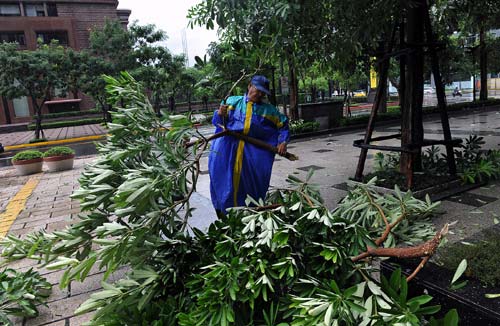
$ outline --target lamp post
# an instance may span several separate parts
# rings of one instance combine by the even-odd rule
[[[473,73],[472,71],[473,83],[473,102],[477,101],[476,100],[476,86],[475,67],[476,63],[475,56],[475,52],[478,47],[478,45],[474,46],[472,46],[466,47],[466,51],[470,53],[472,57],[472,67]]]

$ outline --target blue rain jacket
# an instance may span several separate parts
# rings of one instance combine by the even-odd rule
[[[275,154],[271,152],[231,136],[224,136],[213,141],[209,157],[209,166],[211,198],[214,208],[225,213],[228,207],[243,206],[248,195],[257,200],[265,198],[269,186]],[[226,128],[264,141],[273,146],[289,141],[288,118],[279,112],[277,108],[270,104],[264,103],[259,104],[248,101],[246,96],[230,96],[225,103],[229,106],[226,121]],[[216,133],[224,130],[218,125],[223,125],[223,119],[215,110],[212,121],[216,128]]]

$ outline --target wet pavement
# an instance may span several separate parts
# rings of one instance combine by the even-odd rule
[[[86,164],[94,159],[93,155],[77,158],[74,170],[54,173],[44,172],[34,176],[17,177],[12,167],[0,167],[0,215],[6,208],[7,204],[32,177],[38,178],[38,184],[26,202],[26,206],[11,226],[9,234],[23,236],[27,233],[41,229],[49,231],[62,229],[74,221],[79,211],[79,204],[68,197],[78,186],[77,180]],[[361,129],[348,132],[332,134],[291,141],[289,151],[299,156],[299,160],[291,162],[283,158],[276,158],[271,181],[271,187],[287,187],[286,177],[291,174],[304,179],[310,168],[315,170],[311,182],[317,184],[328,207],[333,209],[336,205],[347,193],[341,185],[354,174],[360,150],[352,146],[353,140],[362,138],[365,132]],[[437,229],[445,223],[457,221],[449,236],[449,241],[458,241],[467,238],[483,229],[494,225],[494,217],[500,208],[500,182],[496,181],[487,185],[447,199],[442,201],[440,208],[441,214],[432,219]],[[69,289],[61,290],[57,286],[62,273],[41,269],[41,273],[54,285],[53,293],[49,300],[48,308],[42,307],[40,317],[23,321],[18,319],[15,325],[66,325],[81,325],[90,315],[74,316],[73,311],[94,292],[99,289],[103,271],[93,270],[87,280],[83,283],[74,282]],[[455,115],[450,118],[452,136],[463,138],[472,133],[483,136],[486,143],[483,149],[500,149],[500,107],[487,111],[474,111],[468,115]],[[191,226],[204,229],[215,219],[215,214],[211,206],[209,188],[209,177],[207,173],[207,157],[202,159],[202,171],[197,188],[197,193],[193,196],[194,216],[190,222]],[[426,138],[443,138],[439,120],[434,117],[425,117]],[[375,129],[373,137],[392,134],[398,131],[399,125],[389,125]],[[29,261],[20,261],[9,266],[21,270],[27,269],[34,264]],[[374,162],[373,157],[376,152],[370,150],[366,166],[365,172],[371,172]],[[398,144],[397,140],[378,142],[385,145]]]

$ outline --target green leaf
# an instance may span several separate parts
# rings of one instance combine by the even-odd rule
[[[423,305],[427,303],[432,300],[432,296],[428,295],[423,295],[416,297],[412,298],[406,302],[408,303],[406,304],[410,305],[414,303],[418,303],[418,305]]]
[[[462,275],[465,271],[467,267],[467,260],[465,259],[463,259],[458,266],[452,279],[451,284],[454,284]]]
[[[76,309],[75,312],[76,315],[80,315],[97,309],[105,304],[104,302],[97,301],[91,298],[87,300],[84,303]]]
[[[500,294],[485,294],[485,297],[491,299],[500,298]]]
[[[456,309],[451,309],[445,316],[444,321],[443,319],[444,326],[458,326],[459,318],[458,314]]]

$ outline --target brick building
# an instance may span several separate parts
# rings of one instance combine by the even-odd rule
[[[32,50],[36,49],[38,37],[45,43],[49,43],[53,39],[58,40],[60,44],[79,50],[88,47],[90,31],[103,26],[106,20],[119,20],[123,27],[127,27],[130,10],[117,9],[118,0],[0,0],[0,42],[17,42],[21,50]],[[25,98],[10,100],[1,97],[0,104],[0,124],[13,124],[31,121],[34,112],[30,102]],[[94,107],[92,100],[83,94],[79,94],[78,99],[67,98],[65,103],[83,110]],[[63,102],[52,101],[42,109],[46,113],[55,110],[56,105]]]

